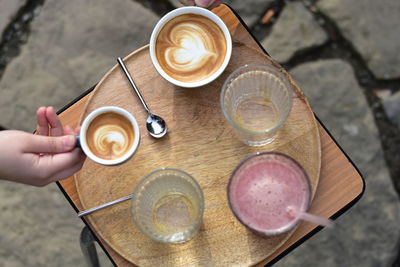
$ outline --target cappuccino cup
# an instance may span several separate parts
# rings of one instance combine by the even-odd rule
[[[198,7],[184,7],[173,10],[162,17],[156,25],[152,33],[150,40],[150,57],[155,68],[161,76],[171,83],[181,87],[185,87],[189,88],[203,86],[213,81],[224,71],[228,64],[232,53],[232,42],[229,30],[223,21],[216,15],[212,12],[206,9]]]
[[[138,123],[131,113],[122,108],[113,106],[106,106],[97,109],[90,113],[84,120],[81,127],[79,139],[79,144],[84,153],[92,160],[97,163],[104,165],[118,165],[128,160],[137,150],[140,140],[140,133]]]

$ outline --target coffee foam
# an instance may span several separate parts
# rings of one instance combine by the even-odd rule
[[[210,76],[218,70],[224,61],[227,48],[225,36],[216,23],[204,16],[196,14],[184,14],[178,16],[166,23],[159,33],[157,37],[155,49],[158,62],[165,72],[174,79],[185,82],[194,82],[202,80]]]
[[[116,159],[121,157],[129,151],[133,144],[134,138],[134,131],[130,121],[121,115],[113,112],[106,112],[93,119],[88,128],[86,136],[86,140],[89,148],[93,154],[100,158],[108,160]]]

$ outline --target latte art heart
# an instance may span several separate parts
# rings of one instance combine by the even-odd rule
[[[177,80],[185,82],[194,82],[202,80],[210,76],[218,70],[224,61],[227,47],[224,35],[220,28],[212,21],[206,17],[195,14],[185,14],[176,17],[164,25],[157,37],[156,44],[156,55],[160,65],[168,75]]]
[[[124,154],[129,150],[129,137],[127,132],[123,128],[116,125],[107,125],[100,127],[94,132],[93,141],[96,148],[98,154],[106,156],[118,158]]]
[[[178,26],[177,26],[171,31],[170,38],[172,43],[176,44],[176,46],[170,47],[165,50],[165,59],[167,64],[172,68],[183,72],[198,71],[206,65],[209,61],[213,60],[212,57],[218,57],[216,51],[207,50],[213,45],[209,45],[211,41],[204,30],[196,25],[190,24],[183,24]]]
[[[119,158],[129,152],[133,144],[134,136],[134,130],[129,120],[123,116],[119,114],[111,112],[106,112],[96,117],[90,124],[87,131],[86,141],[92,153],[100,158],[110,160]]]

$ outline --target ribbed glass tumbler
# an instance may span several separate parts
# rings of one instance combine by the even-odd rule
[[[226,119],[234,129],[239,139],[248,145],[253,146],[261,146],[271,143],[276,137],[279,129],[287,119],[291,110],[293,101],[293,92],[292,87],[286,76],[273,66],[256,64],[242,66],[232,73],[225,82],[222,89],[220,97],[220,102],[222,111]]]
[[[187,173],[177,169],[160,169],[152,172],[143,178],[134,189],[131,209],[135,223],[141,231],[147,236],[156,241],[171,243],[180,243],[185,242],[194,237],[201,225],[204,211],[204,200],[203,193],[199,185],[194,178]]]

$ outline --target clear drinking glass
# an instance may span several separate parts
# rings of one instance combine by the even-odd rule
[[[223,113],[226,119],[235,130],[240,140],[251,146],[261,146],[270,143],[276,138],[278,129],[282,126],[288,117],[291,110],[293,99],[293,91],[290,83],[283,73],[271,66],[255,64],[242,66],[232,73],[225,82],[220,97],[220,102]]]
[[[204,209],[204,199],[202,190],[196,180],[186,172],[176,169],[160,169],[152,172],[143,178],[135,188],[133,193],[132,206],[131,210],[133,215],[134,220],[141,232],[156,241],[171,243],[181,243],[189,240],[194,237],[201,225]]]

